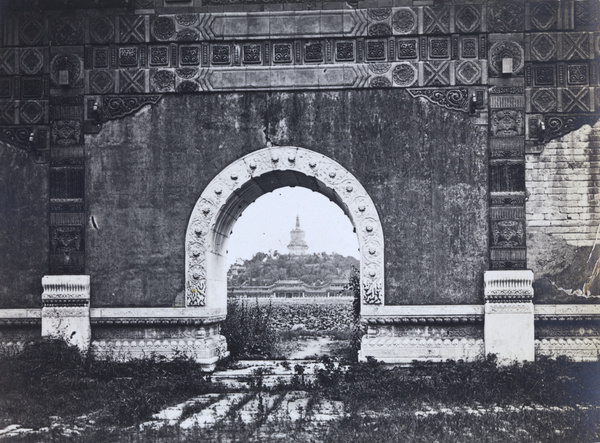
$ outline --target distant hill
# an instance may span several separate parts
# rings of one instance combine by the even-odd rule
[[[317,283],[328,283],[341,280],[348,281],[353,267],[359,267],[359,262],[356,258],[349,256],[345,257],[339,254],[317,253],[302,255],[278,254],[277,252],[270,254],[258,252],[249,260],[238,260],[228,271],[228,284],[232,286],[239,286],[243,285],[254,286],[270,285],[280,280],[299,280],[310,285]]]

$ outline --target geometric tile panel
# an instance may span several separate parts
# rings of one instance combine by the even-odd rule
[[[530,13],[530,17],[532,29],[546,31],[556,27],[558,18],[558,9],[559,3],[555,1],[546,1],[544,2],[530,3],[531,12]]]
[[[41,49],[33,48],[21,49],[20,61],[21,73],[27,75],[33,75],[40,74],[44,66],[44,57],[43,53]]]
[[[534,66],[534,81],[536,86],[554,86],[556,83],[555,65],[549,65],[547,66]]]
[[[457,7],[455,14],[455,22],[457,31],[468,33],[475,32],[479,31],[481,27],[481,17],[480,6],[472,5],[464,5],[466,6]]]
[[[119,29],[120,43],[134,43],[143,42],[145,39],[145,16],[119,16]]]
[[[0,78],[0,99],[4,99],[13,97],[12,96],[12,78]]]
[[[581,33],[561,33],[561,49],[560,58],[564,60],[584,60],[593,57],[590,45],[590,35],[586,31]]]
[[[89,83],[90,93],[99,94],[115,93],[115,78],[114,71],[108,70],[92,70],[89,74]]]
[[[36,101],[28,101],[24,102],[21,102],[19,111],[20,119],[20,124],[32,124],[45,123],[46,112],[45,111],[46,106],[42,102]]]
[[[44,78],[40,77],[23,77],[21,80],[21,96],[24,98],[42,98],[47,94],[45,90],[45,83]]]
[[[0,75],[14,75],[18,73],[18,69],[16,63],[16,50],[11,48],[9,49],[0,49]]]
[[[557,50],[556,34],[544,33],[542,34],[532,34],[531,47],[531,59],[534,61],[547,61],[555,58]]]
[[[169,53],[169,46],[154,46],[149,48],[150,55],[149,59],[150,66],[168,66],[170,58]]]
[[[49,21],[50,43],[52,46],[73,45],[80,45],[84,43],[84,23],[82,17],[60,17],[62,18],[53,19]]]
[[[591,90],[586,87],[581,87],[579,88],[561,88],[562,102],[562,112],[591,112],[590,105]]]
[[[488,4],[488,12],[487,17],[488,31],[493,32],[516,32],[523,31],[524,27],[524,7],[523,2],[499,1],[499,2]]]
[[[533,112],[541,112],[543,113],[555,111],[558,103],[556,95],[556,89],[544,88],[542,89],[536,89],[532,91],[531,98],[531,104]]]
[[[445,86],[450,85],[450,62],[444,61],[439,62],[423,62],[423,84],[426,86]]]
[[[114,41],[115,31],[115,27],[112,19],[107,17],[96,17],[90,19],[90,23],[89,28],[90,39],[92,43],[103,44],[110,43]]]
[[[475,61],[471,61],[467,60],[457,65],[456,70],[456,80],[457,84],[464,84],[469,85],[481,82],[481,77],[482,71],[479,63]]]
[[[19,22],[19,41],[21,45],[34,46],[41,45],[43,42],[44,30],[44,26],[42,21],[31,18],[27,18]]]
[[[450,8],[446,6],[425,6],[423,9],[423,34],[433,34],[448,33],[450,29]]]
[[[145,92],[145,70],[119,70],[119,91],[122,93],[141,93]]]
[[[572,85],[588,85],[588,65],[584,64],[573,64],[567,66],[567,84]]]
[[[597,0],[579,0],[574,2],[574,6],[575,24],[576,28],[580,27],[597,26],[599,23],[599,4]]]
[[[0,125],[6,125],[17,124],[16,115],[15,111],[16,111],[15,101],[0,101]]]

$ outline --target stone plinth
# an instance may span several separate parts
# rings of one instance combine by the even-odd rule
[[[41,331],[42,337],[50,337],[64,339],[68,344],[76,346],[83,351],[87,351],[90,345],[91,337],[90,314],[90,276],[84,275],[54,275],[52,276],[43,276],[42,281],[43,290],[42,297],[42,314]]]
[[[512,270],[508,271],[487,271],[484,276],[485,315],[484,324],[485,354],[496,354],[500,363],[507,364],[517,361],[531,361],[535,360],[534,331],[533,280],[533,272],[529,270]]]

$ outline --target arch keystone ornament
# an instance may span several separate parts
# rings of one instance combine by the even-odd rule
[[[376,209],[372,200],[356,177],[334,160],[304,148],[286,146],[282,147],[268,147],[251,153],[235,161],[219,173],[208,185],[197,202],[190,217],[186,235],[186,297],[186,306],[201,308],[200,316],[222,316],[226,311],[227,282],[226,277],[226,249],[228,237],[235,222],[246,208],[257,198],[266,193],[285,186],[302,186],[323,194],[339,205],[353,224],[358,238],[360,254],[361,302],[361,314],[374,313],[384,304],[384,243],[382,226]]]

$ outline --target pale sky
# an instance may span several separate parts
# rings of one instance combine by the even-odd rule
[[[305,239],[309,248],[307,253],[334,252],[359,259],[357,236],[349,219],[337,205],[321,194],[302,187],[285,187],[264,195],[259,198],[245,210],[233,227],[228,244],[227,264],[228,268],[237,258],[249,259],[257,252],[277,251],[281,253],[288,253],[287,246],[290,240],[290,231],[295,228],[296,215],[300,216],[300,228],[306,232]]]

